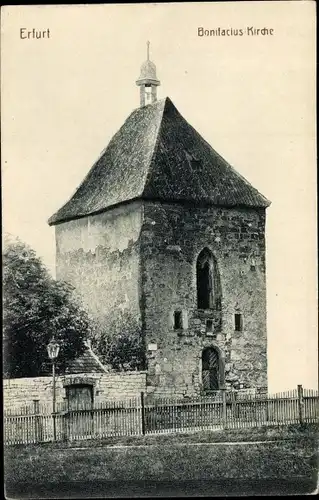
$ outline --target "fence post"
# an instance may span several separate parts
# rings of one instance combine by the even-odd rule
[[[142,434],[145,435],[145,407],[144,392],[141,392],[141,418],[142,430]]]
[[[67,397],[63,397],[63,405],[61,413],[62,423],[63,434],[62,439],[65,441],[67,441],[68,437],[68,401]]]
[[[226,429],[227,425],[227,414],[226,397],[226,390],[224,387],[222,390],[222,424],[224,429]]]
[[[33,400],[33,409],[35,417],[34,416],[35,426],[35,442],[37,443],[42,441],[42,432],[39,412],[40,414],[39,405],[39,400]]]
[[[232,390],[231,394],[232,402],[232,413],[233,419],[234,425],[237,419],[237,409],[236,392]]]
[[[266,395],[265,394],[266,399],[265,401],[266,409],[266,422],[269,422],[270,418],[268,417],[270,417],[269,410],[269,396],[268,391]]]
[[[303,409],[304,404],[303,397],[303,389],[302,385],[298,385],[297,387],[298,395],[298,403],[299,419],[299,423],[302,424],[304,420]]]

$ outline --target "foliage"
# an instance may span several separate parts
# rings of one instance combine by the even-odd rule
[[[65,282],[53,280],[41,260],[31,248],[17,239],[13,240],[5,235],[3,250],[3,294],[4,316],[4,375],[11,378],[16,377],[28,377],[41,375],[48,368],[49,362],[46,347],[53,335],[60,344],[60,352],[57,361],[57,370],[62,372],[67,361],[81,354],[84,349],[83,340],[90,334],[90,320],[85,310],[81,308],[75,296],[73,287]]]
[[[133,331],[128,329],[114,337],[105,335],[105,336],[95,338],[92,342],[92,345],[101,358],[102,362],[114,369],[119,371],[134,370],[139,370],[144,369],[144,346],[141,332],[137,329]]]

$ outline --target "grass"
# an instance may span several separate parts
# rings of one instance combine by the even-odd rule
[[[300,477],[314,477],[318,468],[317,445],[317,430],[315,426],[292,426],[288,428],[280,428],[268,430],[250,429],[246,431],[210,432],[182,435],[145,436],[139,439],[127,438],[112,444],[146,444],[154,445],[130,448],[113,448],[109,446],[98,446],[91,441],[86,443],[78,442],[73,444],[61,443],[10,447],[5,450],[5,484],[28,483],[56,483],[85,481],[89,483],[105,481],[168,481],[239,479],[248,479]],[[226,436],[227,440],[242,441],[252,440],[251,444],[227,446],[222,444]],[[199,443],[221,442],[216,446],[186,446],[195,442]],[[277,442],[255,443],[259,440],[277,439]]]
[[[164,480],[171,480],[243,478],[277,478],[291,476],[304,476],[311,477],[316,469],[316,457],[314,448],[310,444],[297,444],[290,442],[279,443],[255,444],[244,446],[239,445],[228,447],[223,445],[212,447],[177,447],[173,445],[165,448],[158,446],[156,450],[148,448],[124,448],[120,450],[110,448],[64,449],[58,449],[53,453],[44,448],[37,448],[20,450],[20,453],[6,457],[6,482],[50,482],[73,481],[101,481]]]
[[[266,441],[291,439],[298,440],[308,438],[315,439],[318,431],[318,426],[315,424],[306,424],[302,426],[300,425],[277,426],[267,427],[268,426],[243,429],[216,430],[212,431],[198,431],[196,432],[160,434],[155,435],[117,436],[112,437],[86,440],[51,443],[44,443],[38,446],[56,449],[64,448],[85,447],[101,447],[118,445],[127,446],[168,445],[184,443],[199,443],[257,441]],[[24,445],[16,445],[14,449],[24,448]]]

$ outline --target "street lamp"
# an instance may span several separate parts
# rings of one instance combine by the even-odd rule
[[[53,437],[55,442],[56,440],[56,421],[55,419],[56,403],[55,370],[55,361],[57,358],[59,353],[60,347],[59,343],[55,341],[54,336],[47,346],[48,355],[52,362],[52,368],[53,390]]]

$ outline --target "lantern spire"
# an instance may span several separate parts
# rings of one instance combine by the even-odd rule
[[[154,63],[150,59],[150,42],[148,41],[146,42],[147,48],[147,57],[146,61],[142,64],[139,79],[135,82],[140,88],[140,107],[156,102],[157,98],[157,88],[160,84],[160,82],[157,78],[156,71],[156,67]]]

